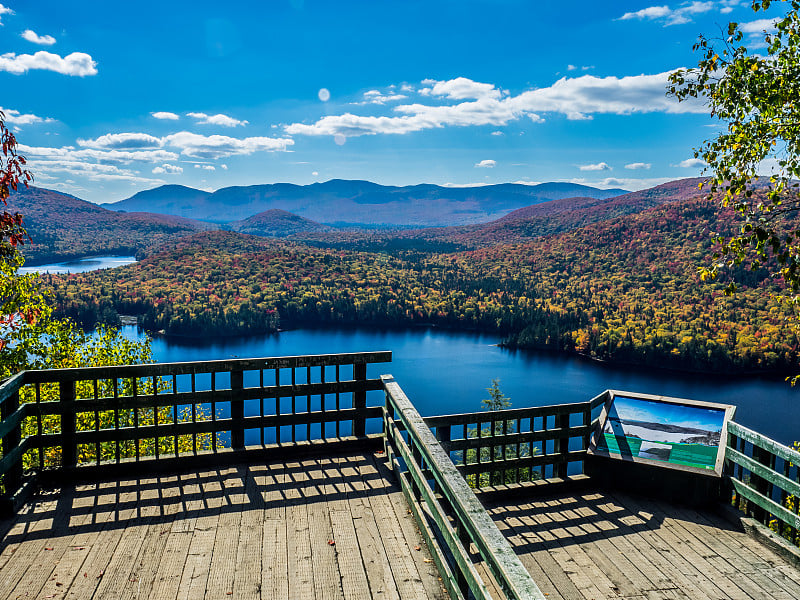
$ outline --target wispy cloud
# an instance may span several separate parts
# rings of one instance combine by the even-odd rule
[[[7,7],[2,4],[0,4],[0,26],[2,26],[3,25],[2,20],[2,16],[7,14],[8,15],[13,15],[14,11],[11,9]]]
[[[600,162],[600,163],[581,165],[579,165],[579,170],[584,171],[603,171],[612,170],[612,167],[605,162]]]
[[[59,55],[44,51],[39,51],[34,54],[22,54],[18,55],[12,52],[0,55],[0,70],[19,75],[26,73],[31,70],[40,70],[51,71],[65,75],[82,77],[97,74],[97,64],[88,53],[75,52],[63,57]]]
[[[162,139],[145,133],[115,133],[113,134],[106,134],[95,139],[77,139],[78,145],[82,147],[108,149],[158,148],[162,146]]]
[[[32,43],[39,45],[50,46],[56,43],[56,39],[52,36],[46,35],[41,36],[35,33],[33,30],[27,29],[21,35],[22,38]]]
[[[248,155],[257,152],[268,152],[285,151],[295,142],[289,138],[250,137],[244,138],[236,138],[218,135],[206,136],[184,131],[162,137],[164,145],[181,149],[181,154],[189,157],[205,159],[222,158],[235,155]]]
[[[154,118],[162,120],[177,120],[180,118],[178,114],[172,112],[162,111],[155,112],[150,113]]]
[[[209,125],[215,125],[229,127],[243,126],[248,124],[248,121],[244,120],[239,120],[224,114],[209,115],[201,112],[189,112],[186,116],[196,119],[198,124]]]
[[[657,20],[662,22],[666,26],[690,23],[693,15],[709,12],[713,10],[719,6],[721,12],[731,12],[726,8],[730,8],[729,3],[718,3],[711,1],[693,1],[682,5],[674,9],[671,8],[667,5],[649,7],[633,12],[628,12],[619,17],[619,20]]]
[[[692,158],[681,161],[676,165],[672,165],[677,167],[686,168],[697,168],[707,166],[707,163],[701,159],[697,158]]]
[[[385,94],[378,90],[369,90],[363,94],[363,100],[359,102],[354,102],[355,105],[371,104],[383,105],[389,102],[393,102],[405,99],[409,96],[402,94],[397,94],[395,93]]]
[[[17,110],[0,107],[0,109],[5,115],[5,119],[6,123],[19,126],[40,123],[44,123],[55,122],[55,119],[47,117],[40,117],[34,114],[24,114]]]
[[[162,165],[153,168],[152,173],[157,174],[181,174],[183,171],[183,167],[166,163]]]
[[[622,114],[659,112],[668,113],[704,113],[708,110],[698,102],[678,102],[666,96],[664,92],[670,70],[659,74],[621,77],[599,77],[588,75],[572,78],[561,78],[549,87],[528,90],[515,96],[505,93],[492,84],[474,82],[462,77],[446,82],[427,81],[427,95],[438,98],[446,104],[428,104],[418,103],[398,105],[387,115],[359,115],[348,113],[326,116],[311,124],[295,123],[285,126],[286,134],[340,136],[350,137],[380,134],[404,134],[449,126],[478,126],[487,125],[502,126],[526,116],[534,122],[544,121],[539,113],[559,113],[572,120],[591,119],[593,114]],[[459,100],[470,97],[475,99],[447,104],[446,100]]]
[[[489,159],[484,159],[486,160],[482,160],[474,165],[477,168],[494,168],[497,164],[495,160]]]
[[[633,162],[635,163],[626,164],[624,167],[625,169],[634,170],[649,170],[653,164],[649,163],[639,162]]]

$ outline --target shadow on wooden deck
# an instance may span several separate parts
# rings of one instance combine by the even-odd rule
[[[105,597],[176,598],[319,598],[443,598],[437,573],[398,487],[379,455],[351,453],[282,463],[239,465],[196,472],[70,486],[41,494],[14,518],[2,522],[2,550],[0,554],[0,597],[97,598]]]
[[[521,499],[514,504],[499,502],[487,503],[487,509],[547,598],[564,599],[672,598],[690,600],[740,599],[747,600],[791,599],[800,598],[800,571],[711,509],[700,510],[614,490],[591,490]]]

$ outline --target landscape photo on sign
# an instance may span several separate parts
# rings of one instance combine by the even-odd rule
[[[725,415],[725,410],[624,397],[615,397],[597,444],[598,450],[614,455],[652,460],[672,464],[711,470],[715,468]]]

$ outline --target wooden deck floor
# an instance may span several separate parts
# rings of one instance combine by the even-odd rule
[[[277,464],[242,466],[129,481],[113,481],[72,487],[42,497],[22,510],[13,521],[2,522],[4,536],[0,553],[0,598],[87,599],[284,599],[445,598],[438,576],[399,489],[381,462],[368,453]]]
[[[800,599],[800,572],[754,539],[711,512],[700,512],[618,492],[576,494],[528,501],[518,505],[493,504],[487,507],[542,591],[553,599],[584,600],[619,599],[640,600],[673,599],[696,600],[737,599],[749,600]]]

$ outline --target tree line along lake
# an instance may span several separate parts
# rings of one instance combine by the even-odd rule
[[[613,389],[737,405],[736,421],[786,444],[800,439],[800,389],[790,387],[780,376],[736,376],[689,373],[601,363],[583,358],[542,351],[511,350],[497,346],[498,340],[495,336],[422,327],[407,329],[345,328],[297,329],[270,335],[198,339],[170,336],[157,336],[152,339],[153,358],[158,362],[202,361],[215,359],[390,350],[394,353],[392,364],[370,365],[370,377],[391,372],[423,414],[429,415],[476,411],[481,409],[481,400],[488,397],[486,389],[496,377],[504,394],[510,398],[514,407],[522,407],[585,401],[607,389]],[[133,257],[103,256],[84,258],[57,264],[26,267],[27,272],[82,272],[102,268],[110,268],[134,262]],[[148,335],[133,325],[122,328],[126,336],[141,340]]]

